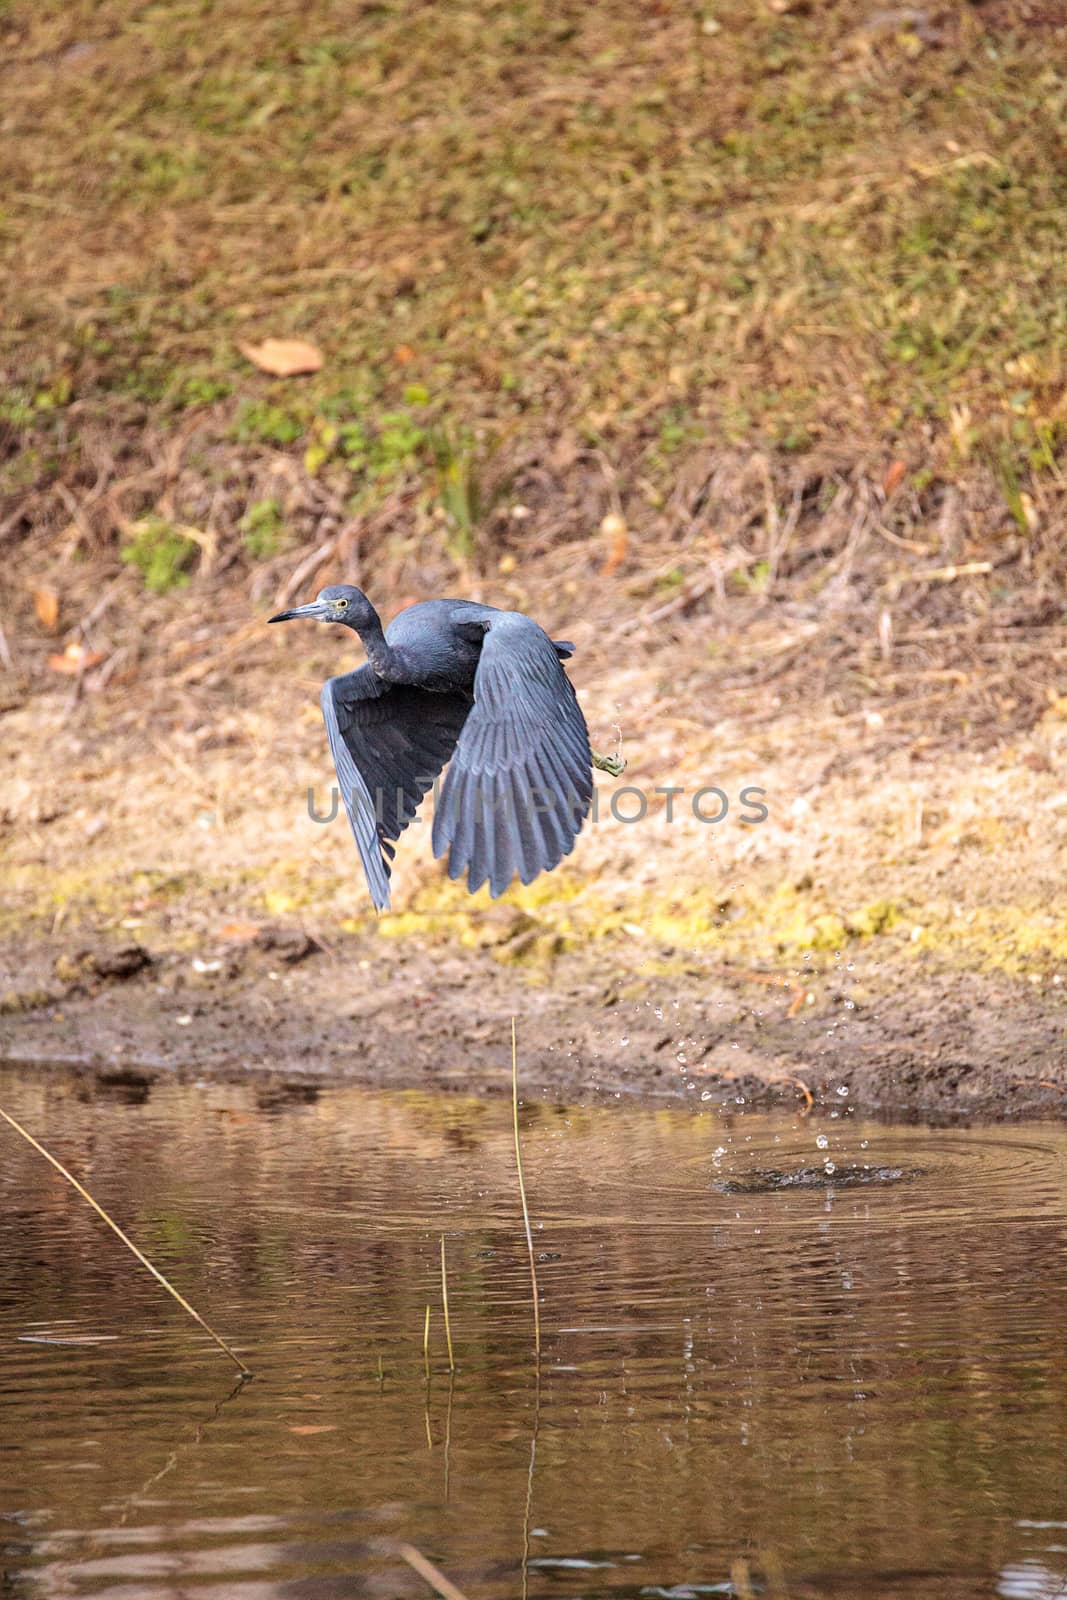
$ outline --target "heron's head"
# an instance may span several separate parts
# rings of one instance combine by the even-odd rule
[[[332,585],[322,589],[313,602],[280,613],[270,618],[269,622],[274,623],[301,618],[344,624],[355,629],[374,618],[375,614],[370,602],[359,588],[349,585]]]

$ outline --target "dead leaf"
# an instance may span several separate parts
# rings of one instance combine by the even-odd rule
[[[258,937],[260,931],[260,925],[242,921],[234,921],[226,924],[218,930],[216,936],[218,940],[237,943],[251,943]]]
[[[415,356],[415,352],[413,348],[406,344],[400,344],[394,349],[393,356],[394,361],[399,365],[405,365],[411,362]]]
[[[298,1436],[309,1436],[336,1430],[336,1425],[331,1424],[311,1425],[300,1425],[288,1424],[289,1432]]]
[[[616,513],[609,513],[601,520],[600,533],[609,543],[609,552],[606,560],[601,568],[600,575],[604,577],[613,575],[626,559],[628,548],[628,527],[623,517]]]
[[[319,371],[323,364],[323,353],[314,345],[304,340],[267,338],[258,346],[240,343],[238,347],[248,360],[260,370],[274,376],[287,377]]]
[[[41,625],[47,632],[52,633],[56,631],[59,613],[59,597],[55,590],[48,586],[42,586],[33,589],[33,603],[36,616]]]
[[[902,460],[898,458],[893,460],[886,472],[883,481],[883,491],[887,499],[898,488],[903,480],[907,470],[907,464]]]
[[[85,646],[79,643],[70,643],[62,654],[53,654],[48,657],[48,665],[51,670],[61,674],[76,676],[102,663],[106,658],[103,652],[87,650]]]

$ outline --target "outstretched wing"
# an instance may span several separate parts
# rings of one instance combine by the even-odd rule
[[[488,621],[474,684],[474,703],[458,741],[436,808],[433,832],[434,855],[449,853],[449,876],[455,880],[468,870],[468,886],[473,893],[488,878],[492,897],[500,896],[516,874],[527,884],[540,872],[553,869],[572,849],[592,798],[591,752],[585,720],[554,643],[533,620],[516,613],[494,613]]]
[[[468,695],[430,692],[407,686],[388,685],[366,665],[349,674],[329,679],[322,689],[322,709],[340,788],[374,904],[380,910],[389,907],[389,876],[394,842],[415,816],[421,801],[452,754],[472,704]]]

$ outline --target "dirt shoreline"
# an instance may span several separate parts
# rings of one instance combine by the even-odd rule
[[[61,955],[39,946],[31,960],[10,947],[0,965],[0,1065],[75,1073],[119,1091],[164,1078],[261,1081],[265,1086],[348,1083],[408,1090],[501,1094],[510,1089],[510,1018],[518,1016],[521,1093],[556,1101],[664,1100],[734,1114],[781,1104],[802,1113],[847,1112],[940,1123],[1060,1117],[1067,1113],[1067,1073],[1049,1066],[1061,1058],[1067,1003],[1059,991],[1035,997],[1029,984],[988,974],[926,973],[859,954],[847,974],[837,965],[793,979],[697,959],[672,976],[586,952],[557,958],[550,971],[518,977],[483,950],[398,949],[372,934],[352,937],[328,952],[297,931],[272,931],[215,962],[112,940]],[[356,991],[346,976],[354,971],[366,978]]]
[[[640,826],[612,815],[612,780],[599,777],[600,813],[563,866],[494,904],[447,881],[421,822],[400,841],[391,914],[373,917],[345,820],[319,827],[308,818],[307,789],[330,781],[315,686],[354,652],[327,629],[281,642],[246,620],[250,653],[174,692],[149,662],[142,687],[75,698],[39,677],[6,706],[0,729],[9,785],[0,815],[5,891],[0,907],[0,1061],[86,1072],[103,1084],[168,1075],[504,1092],[510,1084],[510,1017],[518,1017],[522,1091],[558,1100],[641,1098],[737,1111],[769,1102],[940,1122],[1067,1115],[1067,791],[1067,701],[1050,667],[1044,712],[1020,726],[1014,711],[999,739],[965,721],[936,735],[884,696],[873,710],[840,696],[822,644],[773,696],[753,679],[783,616],[739,626],[738,618],[678,615],[666,641],[634,650],[621,666],[583,643],[595,638],[599,617],[553,601],[545,589],[530,608],[580,643],[572,670],[595,739],[605,749],[621,731],[629,784],[651,800]],[[709,782],[733,796],[755,783],[764,791],[767,818],[747,827],[737,805],[720,828],[702,824],[684,803],[669,818],[662,790],[676,785],[687,797]],[[822,676],[819,697],[803,693],[812,671]],[[1027,641],[1014,675],[1030,673]]]
[[[399,842],[391,913],[375,919],[344,818],[322,827],[308,815],[309,790],[323,802],[333,778],[317,703],[321,680],[361,659],[352,637],[334,629],[268,629],[280,592],[248,589],[240,572],[153,600],[110,556],[86,563],[68,617],[102,593],[110,609],[90,634],[100,664],[71,680],[54,669],[54,638],[31,604],[36,569],[25,564],[0,727],[5,789],[0,805],[0,1059],[62,1063],[97,1075],[184,1073],[500,1091],[508,1085],[510,1017],[519,1017],[523,1090],[562,1099],[626,1095],[740,1109],[772,1100],[942,1121],[1067,1114],[1067,651],[1059,603],[1022,563],[987,592],[988,572],[900,586],[899,548],[869,527],[862,552],[850,533],[814,590],[790,580],[772,594],[657,590],[656,548],[634,547],[623,571],[605,578],[595,545],[551,546],[513,573],[387,568],[365,579],[373,599],[455,592],[526,611],[578,648],[569,666],[598,749],[621,748],[648,813],[633,825],[612,811],[613,781],[598,774],[599,813],[560,868],[494,903],[447,881],[421,819]],[[695,816],[691,799],[712,784],[732,800],[721,826]],[[757,788],[767,815],[752,826],[740,797]],[[283,580],[288,599],[312,586],[299,570]],[[805,540],[828,539],[828,522],[812,513]]]

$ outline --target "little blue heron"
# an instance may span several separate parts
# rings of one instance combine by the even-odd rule
[[[434,856],[448,854],[451,879],[466,873],[471,893],[488,880],[492,898],[500,896],[517,874],[525,885],[570,853],[591,804],[593,764],[617,776],[621,761],[592,754],[583,712],[561,662],[574,652],[571,643],[553,641],[530,616],[461,600],[431,600],[404,609],[384,631],[376,609],[357,586],[324,587],[313,602],[272,616],[271,623],[303,618],[342,624],[358,633],[368,658],[365,666],[326,681],[320,702],[342,795],[375,907],[389,908],[389,878],[395,843],[447,763],[451,762],[437,801],[432,834]]]

